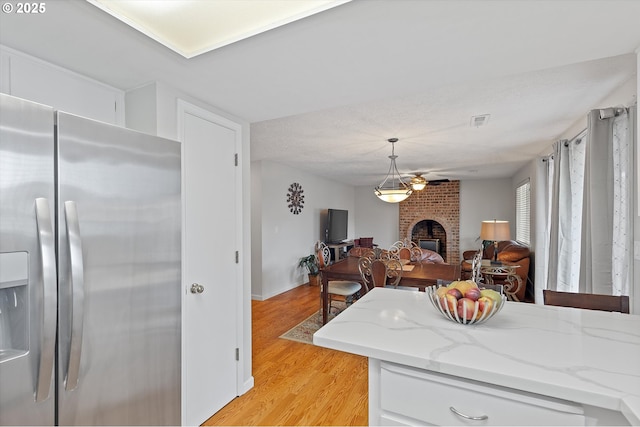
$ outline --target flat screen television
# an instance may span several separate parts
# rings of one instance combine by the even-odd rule
[[[339,209],[328,209],[327,215],[326,236],[325,240],[329,243],[340,243],[347,239],[348,223],[348,211]]]

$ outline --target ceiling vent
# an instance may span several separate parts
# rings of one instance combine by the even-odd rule
[[[484,126],[488,123],[490,116],[490,114],[486,114],[482,115],[472,116],[470,126],[473,127],[479,127]]]

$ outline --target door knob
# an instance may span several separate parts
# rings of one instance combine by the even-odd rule
[[[204,292],[204,288],[202,285],[195,283],[194,282],[191,286],[190,291],[191,293],[196,294],[200,294]]]

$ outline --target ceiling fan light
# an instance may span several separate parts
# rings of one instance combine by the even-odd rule
[[[427,183],[426,179],[423,177],[418,175],[411,179],[410,183],[411,187],[414,191],[420,191],[424,189],[426,187]]]

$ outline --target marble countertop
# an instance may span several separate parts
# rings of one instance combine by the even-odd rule
[[[317,345],[382,360],[452,375],[622,412],[632,425],[640,425],[640,316],[569,308],[538,305],[508,301],[502,310],[482,325],[462,325],[447,320],[435,309],[425,293],[385,288],[375,288],[315,333],[312,341]]]

